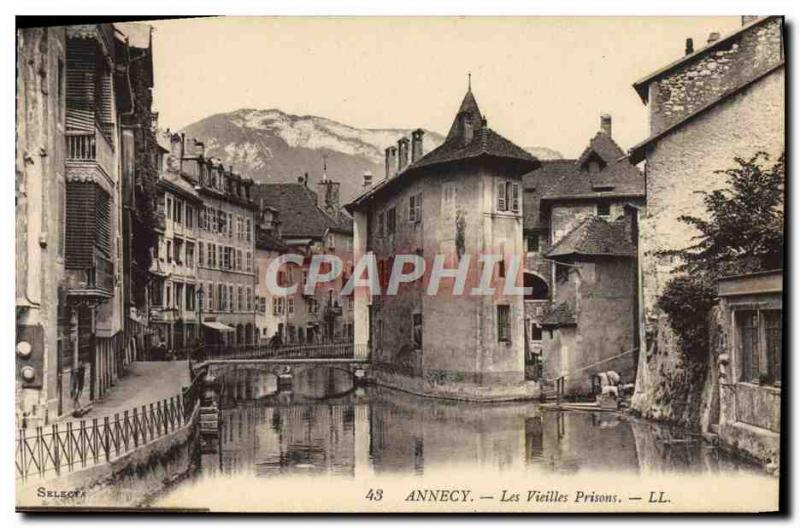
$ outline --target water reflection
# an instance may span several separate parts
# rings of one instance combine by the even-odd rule
[[[243,370],[226,374],[221,381],[222,424],[219,453],[203,456],[202,475],[228,474],[273,477],[283,475],[431,474],[467,466],[481,472],[518,471],[568,473],[591,471],[611,471],[616,473],[677,472],[708,473],[758,471],[753,467],[701,442],[698,437],[612,413],[550,412],[533,403],[479,405],[428,399],[379,387],[354,388],[348,372],[320,367],[295,370],[291,391],[278,391],[275,374]]]

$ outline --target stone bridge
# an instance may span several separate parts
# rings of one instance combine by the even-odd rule
[[[370,361],[366,358],[276,358],[228,359],[219,358],[204,361],[193,366],[194,372],[205,372],[208,379],[219,380],[224,384],[231,384],[231,379],[239,379],[233,382],[235,392],[241,392],[246,384],[241,380],[243,376],[261,375],[274,377],[278,390],[290,390],[297,381],[304,384],[308,378],[315,376],[320,372],[335,372],[348,379],[353,386],[358,386],[366,382]],[[246,390],[254,390],[249,382]]]

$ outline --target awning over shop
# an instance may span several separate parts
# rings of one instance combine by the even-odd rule
[[[203,322],[202,324],[207,327],[220,332],[233,332],[236,330],[229,326],[219,322],[213,321],[211,322]]]

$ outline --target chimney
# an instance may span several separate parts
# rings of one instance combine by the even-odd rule
[[[742,26],[748,25],[761,17],[757,16],[750,15],[748,16],[741,16],[741,22]]]
[[[718,32],[711,32],[709,35],[707,42],[708,45],[712,44],[720,39],[720,33]]]
[[[607,114],[602,114],[600,118],[600,128],[603,133],[612,138],[612,119],[611,115]]]
[[[181,138],[178,134],[174,134],[170,136],[170,154],[179,160],[181,157]]]
[[[368,170],[364,172],[363,177],[363,188],[366,189],[372,186],[372,181],[373,177],[372,173]]]
[[[685,55],[689,55],[693,53],[694,51],[693,43],[693,39],[691,38],[687,38],[686,40],[685,51]]]
[[[409,141],[407,137],[403,137],[398,140],[398,173],[404,170],[408,164],[409,154]]]
[[[414,163],[420,159],[423,155],[423,142],[424,130],[420,129],[417,129],[412,132],[411,151],[411,163]]]
[[[385,178],[388,180],[395,176],[396,172],[397,162],[397,147],[391,146],[386,148],[385,153]]]

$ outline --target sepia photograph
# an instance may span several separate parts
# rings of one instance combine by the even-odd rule
[[[14,418],[13,429],[15,503],[19,512],[350,513],[763,513],[784,510],[786,419],[781,387],[786,345],[785,299],[786,31],[784,16],[395,16],[15,17],[15,231],[4,249],[15,276]]]

